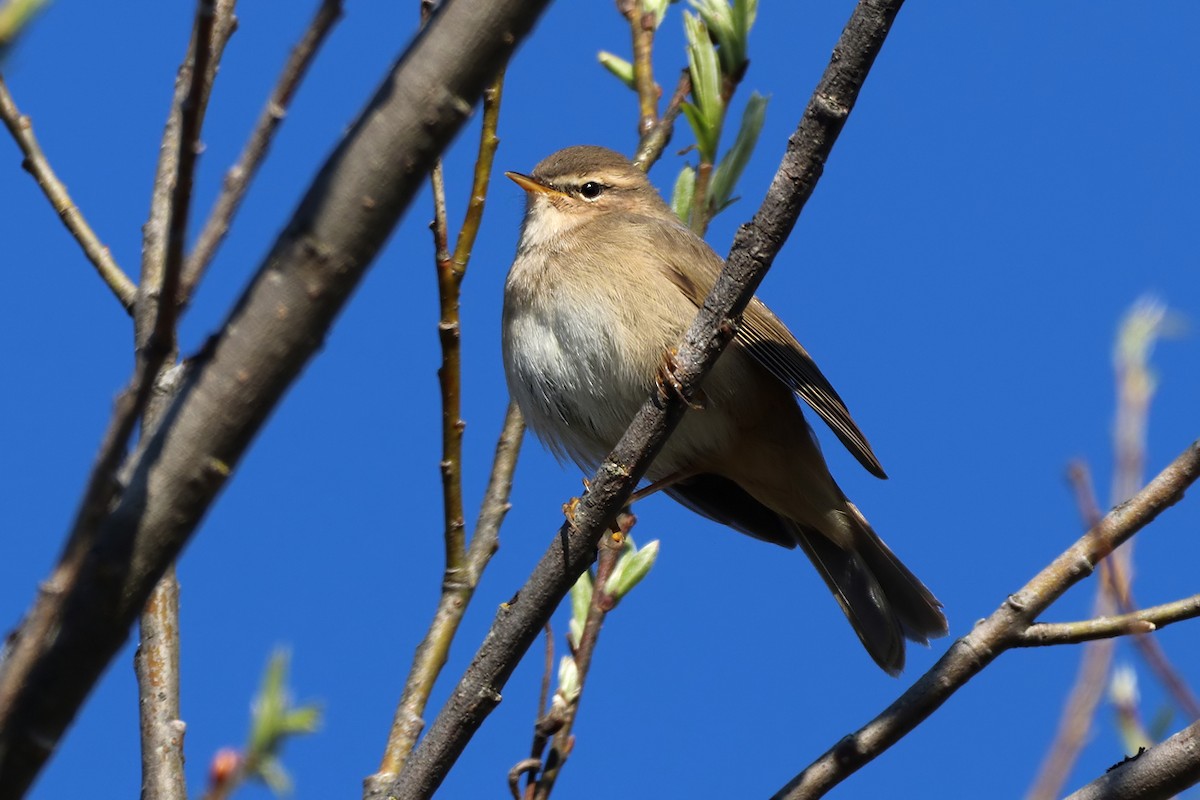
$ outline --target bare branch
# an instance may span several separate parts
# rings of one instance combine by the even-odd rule
[[[1142,483],[1145,459],[1145,434],[1154,384],[1147,361],[1165,314],[1163,305],[1143,301],[1135,305],[1122,321],[1113,352],[1117,403],[1113,440],[1114,475],[1111,498],[1113,505],[1126,501]],[[1097,709],[1107,687],[1116,642],[1109,640],[1089,642],[1083,649],[1077,676],[1062,712],[1055,737],[1042,763],[1027,800],[1052,800],[1059,796],[1086,742]],[[1093,615],[1103,617],[1115,614],[1118,609],[1132,611],[1133,540],[1129,542],[1104,562],[1093,605]],[[1094,490],[1086,468],[1078,464],[1070,471],[1081,513],[1089,527],[1098,513]],[[1165,675],[1173,672],[1156,642],[1137,635],[1135,641],[1143,652],[1158,656],[1157,663]],[[1182,679],[1172,676],[1182,686]]]
[[[138,301],[135,317],[135,346],[139,354],[149,346],[153,336],[169,264],[173,259],[171,283],[179,284],[186,223],[176,207],[180,178],[190,183],[199,144],[199,130],[224,49],[237,26],[233,11],[236,0],[202,0],[197,7],[197,22],[188,52],[177,74],[172,107],[165,124],[151,197],[149,218],[143,228],[143,252]],[[198,52],[196,43],[202,34],[209,45]],[[175,316],[175,295],[172,295],[170,315]],[[178,248],[178,254],[171,255],[172,248]],[[190,205],[190,187],[187,196]]]
[[[500,436],[497,442],[491,474],[467,553],[467,567],[469,571],[469,582],[473,585],[477,584],[487,563],[498,548],[498,533],[502,522],[510,507],[509,499],[513,477],[524,435],[525,426],[523,418],[516,404],[510,401],[508,405]]]
[[[618,5],[620,11],[630,24],[632,39],[634,85],[637,91],[639,107],[638,134],[639,138],[647,135],[653,128],[658,120],[657,106],[660,90],[654,79],[652,57],[654,36],[656,28],[654,15],[644,11],[642,0],[619,0]]]
[[[178,622],[179,588],[172,565],[157,584],[140,618],[140,637],[135,659],[135,670],[138,680],[140,735],[142,762],[142,800],[186,800],[183,741],[186,725],[180,718],[180,658]]]
[[[1086,742],[1098,706],[1104,695],[1115,649],[1115,642],[1100,636],[1105,641],[1092,641],[1082,648],[1076,675],[1063,705],[1053,739],[1048,747],[1026,796],[1027,800],[1052,800],[1059,796]],[[1085,530],[1095,527],[1102,517],[1087,464],[1079,460],[1068,467],[1068,477]],[[1118,558],[1108,558],[1100,564],[1100,579],[1095,586],[1091,613],[1099,618],[1115,614],[1118,579],[1117,573],[1124,567]]]
[[[389,791],[400,799],[430,797],[475,731],[499,701],[499,693],[518,662],[574,582],[596,557],[597,543],[684,412],[692,392],[735,332],[734,325],[792,228],[811,193],[901,3],[864,0],[856,8],[795,133],[763,203],[752,222],[739,229],[727,264],[679,349],[675,364],[682,391],[665,404],[652,397],[646,402],[623,437],[599,469],[576,510],[573,525],[564,525],[514,601],[502,607],[468,670]]]
[[[445,560],[441,598],[433,620],[414,657],[378,773],[364,781],[364,796],[371,797],[400,771],[424,727],[423,714],[434,685],[445,664],[449,649],[484,569],[496,549],[499,524],[508,507],[508,498],[524,426],[519,410],[510,402],[470,554],[465,547],[462,490],[462,439],[464,424],[461,415],[460,289],[481,221],[498,140],[496,135],[504,76],[503,66],[483,95],[483,119],[470,197],[453,255],[449,252],[444,183],[440,158],[434,165],[432,183],[435,217],[432,225],[441,317],[437,326],[444,359],[438,373],[442,399],[442,464]]]
[[[97,531],[87,542],[72,540],[22,625],[8,640],[9,655],[0,667],[0,800],[19,797],[33,780],[98,677],[127,636],[152,587],[186,543],[273,408],[319,348],[330,325],[370,265],[428,172],[435,157],[463,124],[472,107],[546,4],[544,0],[457,0],[436,12],[425,34],[415,39],[326,163],[220,331],[187,364],[177,393],[156,430],[141,440],[118,474],[120,492],[112,504],[88,505],[87,529]]]
[[[479,231],[496,153],[500,141],[497,134],[499,111],[502,98],[506,65],[502,65],[492,84],[484,91],[481,136],[473,176],[473,182],[464,219],[457,238],[454,253],[454,268],[461,283],[467,264]]]
[[[660,157],[673,136],[674,124],[691,89],[691,82],[688,70],[683,69],[677,86],[663,114],[641,138],[636,152],[632,160],[641,169],[647,172]]]
[[[1064,644],[1071,644],[1098,639],[1134,634],[1147,634],[1174,623],[1200,616],[1200,594],[1184,599],[1139,610],[1124,614],[1083,621],[1062,623],[1041,623],[1032,625],[1020,634],[1012,647],[1031,647]]]
[[[116,473],[134,426],[148,405],[162,366],[174,348],[175,303],[162,301],[161,287],[177,278],[183,242],[171,246],[169,234],[159,262],[144,253],[143,277],[135,307],[136,367],[128,387],[119,395],[61,558],[28,615],[11,635],[9,655],[0,666],[0,798],[19,797],[41,767],[101,669],[126,636],[130,625],[171,560],[166,558],[137,594],[121,597],[92,598],[79,608],[72,601],[92,586],[88,576],[100,577],[99,583],[117,591],[128,570],[129,541],[113,547],[100,530],[110,519],[123,480]],[[196,44],[203,41],[215,45],[213,2],[203,0],[198,5],[192,50],[196,55],[185,60],[177,86],[174,119],[178,119],[177,149],[168,150],[193,163],[199,128],[218,52]],[[56,668],[46,665],[47,655],[82,646],[86,651],[96,631],[119,624],[112,633],[111,650],[89,651],[87,658],[76,654]],[[171,212],[163,217],[163,229],[182,235],[186,222],[171,222]],[[35,675],[55,685],[69,684],[75,691],[43,690]],[[156,196],[179,197],[156,180]],[[85,620],[77,631],[70,628],[77,612]],[[113,606],[124,603],[121,616],[116,614]],[[98,567],[106,559],[116,559],[105,568]],[[177,252],[173,262],[169,256],[172,246]],[[97,615],[106,622],[96,624]]]
[[[1153,346],[1164,334],[1169,312],[1166,306],[1152,299],[1144,298],[1134,305],[1123,321],[1114,354],[1119,402],[1114,434],[1117,445],[1117,466],[1113,478],[1114,499],[1120,499],[1139,481],[1144,468],[1146,431],[1148,426],[1148,411],[1156,380],[1148,362]],[[1157,639],[1135,635],[1133,642],[1143,659],[1183,712],[1192,720],[1200,719],[1200,702],[1184,677],[1172,663]],[[1114,591],[1118,608],[1123,612],[1132,613],[1138,610],[1131,584],[1131,552],[1124,552],[1125,560],[1115,566],[1118,578]]]
[[[1096,564],[1180,499],[1188,487],[1200,477],[1200,443],[1198,439],[1127,503],[1113,509],[1093,528],[1005,602],[992,615],[978,623],[969,634],[955,642],[943,657],[897,700],[864,727],[847,736],[798,775],[774,796],[779,800],[800,800],[820,797],[899,740],[940,707],[955,692],[1017,641],[1021,632],[1068,589],[1092,573]]]
[[[1146,636],[1134,635],[1133,642],[1145,661],[1176,704],[1189,719],[1194,720],[1200,719],[1200,702],[1188,683],[1167,656],[1159,642]],[[1137,616],[1151,610],[1140,611],[1135,609],[1127,612],[1130,616]]]
[[[1158,800],[1172,797],[1200,781],[1200,722],[1196,722],[1161,743],[1113,767],[1104,775],[1069,796],[1065,800]]]
[[[440,317],[437,327],[442,356],[438,377],[442,408],[442,458],[440,464],[443,501],[445,564],[443,582],[443,594],[460,582],[458,576],[465,558],[465,525],[462,494],[462,441],[465,424],[461,417],[461,329],[459,313],[460,280],[454,269],[448,243],[448,228],[443,166],[440,157],[433,166],[430,179],[434,210],[434,219],[430,226],[434,241],[434,259],[438,285]]]
[[[491,475],[464,565],[453,584],[445,584],[434,618],[416,652],[394,720],[379,772],[364,780],[364,798],[380,797],[381,787],[394,778],[408,757],[424,726],[423,713],[437,677],[444,666],[449,649],[484,568],[497,548],[499,527],[508,509],[513,475],[524,432],[524,422],[515,403],[510,402],[495,453]]]
[[[625,518],[629,524],[620,524],[620,540],[615,536],[602,538],[591,598],[584,626],[572,655],[577,671],[577,693],[564,707],[551,743],[551,749],[544,761],[544,768],[536,781],[534,800],[547,800],[552,792],[559,774],[571,752],[573,740],[572,731],[601,629],[608,613],[616,605],[616,598],[608,592],[607,585],[622,551],[621,543],[633,521],[632,515],[618,515]]]
[[[137,288],[113,258],[109,248],[101,242],[69,195],[65,186],[55,174],[34,135],[30,119],[19,112],[2,76],[0,74],[0,117],[25,156],[22,166],[32,175],[67,229],[76,240],[102,279],[127,312],[132,311]]]
[[[293,49],[237,161],[226,174],[222,190],[210,213],[184,268],[180,291],[181,301],[187,303],[224,238],[251,182],[265,158],[276,131],[283,120],[294,95],[325,39],[342,14],[342,0],[322,0],[307,29]]]
[[[160,385],[177,357],[175,326],[178,308],[174,299],[182,267],[182,257],[200,130],[220,58],[235,26],[232,0],[198,4],[192,37],[177,76],[174,98],[163,133],[150,216],[143,235],[151,242],[161,233],[155,222],[165,226],[168,241],[164,249],[145,247],[135,318],[134,342],[139,367],[145,371],[141,379],[147,385]],[[139,645],[135,661],[138,691],[142,764],[142,800],[187,800],[180,701],[180,638],[178,608],[179,588],[174,568],[170,566],[154,588],[141,615]],[[170,398],[169,394],[148,395],[141,415],[143,436],[159,424]]]

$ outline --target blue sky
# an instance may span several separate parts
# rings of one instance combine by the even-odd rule
[[[912,3],[903,9],[813,197],[760,293],[809,349],[851,408],[891,477],[876,481],[819,428],[834,475],[879,531],[945,604],[953,636],[964,634],[1080,534],[1080,522],[1063,476],[1069,459],[1086,458],[1107,495],[1113,403],[1110,346],[1119,317],[1149,291],[1191,322],[1191,333],[1161,344],[1152,359],[1159,379],[1148,438],[1148,468],[1155,473],[1198,435],[1200,275],[1195,243],[1200,130],[1200,8],[1192,4]],[[184,700],[190,785],[198,792],[213,751],[244,740],[249,701],[272,647],[291,646],[295,695],[323,703],[324,729],[285,751],[300,798],[351,797],[377,765],[411,654],[434,606],[441,574],[436,309],[426,193],[415,203],[314,361],[273,416],[181,560]],[[839,738],[871,718],[944,652],[949,640],[912,650],[904,677],[893,681],[872,665],[803,556],[739,536],[656,498],[640,504],[637,540],[662,539],[659,565],[606,623],[576,729],[576,748],[556,791],[564,797],[767,796]],[[0,294],[0,330],[7,376],[0,452],[5,528],[0,573],[0,627],[15,625],[56,558],[112,404],[131,369],[130,326],[21,167],[18,150],[0,142],[0,231],[8,290]],[[73,196],[125,269],[136,272],[159,136],[190,22],[189,3],[143,4],[123,15],[104,4],[57,0],[8,60],[4,78]],[[1080,651],[1067,648],[1010,652],[959,693],[924,726],[844,785],[837,797],[890,795],[1016,797],[1027,787],[1049,742]],[[238,221],[180,331],[187,352],[220,324],[319,165],[414,31],[418,5],[354,0],[301,91]],[[565,0],[549,10],[508,70],[496,167],[525,171],[556,148],[585,142],[633,150],[634,97],[594,63],[597,49],[628,53],[628,31],[611,4]],[[738,193],[744,198],[715,221],[707,238],[720,253],[757,204],[853,4],[763,3],[744,87],[772,96],[761,142]],[[519,188],[497,181],[463,291],[467,517],[477,510],[506,398],[498,346],[501,293],[524,203]],[[211,101],[195,210],[205,214],[314,2],[244,4]],[[467,616],[430,714],[449,693],[501,603],[522,583],[561,522],[560,504],[581,489],[578,470],[559,465],[531,438],[523,454],[501,546]],[[114,661],[32,795],[130,797],[139,787],[132,646]],[[442,789],[445,798],[503,796],[506,770],[526,755],[541,674],[540,651],[518,668],[494,712]],[[1138,538],[1135,592],[1145,605],[1195,594],[1200,508],[1189,498]],[[1122,757],[1110,708],[1103,708],[1073,787]],[[452,221],[461,217],[475,142],[472,125],[447,155]],[[684,62],[677,6],[664,25],[655,65],[668,86]],[[1200,660],[1194,624],[1158,634],[1174,661],[1185,668]],[[1047,618],[1085,617],[1092,582],[1066,595]],[[684,127],[652,178],[669,187],[689,138]],[[1166,702],[1127,645],[1118,656],[1138,666],[1148,717]]]

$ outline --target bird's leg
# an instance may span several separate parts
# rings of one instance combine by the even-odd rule
[[[626,505],[627,508],[634,503],[684,480],[694,475],[691,471],[681,470],[670,474],[658,480],[654,481],[645,487],[632,493]]]
[[[704,410],[706,399],[701,389],[696,388],[694,401],[684,396],[682,383],[674,376],[677,368],[676,360],[677,350],[673,348],[665,353],[663,361],[658,366],[655,381],[661,403],[665,404],[672,394],[685,402],[690,409],[697,411]]]
[[[576,510],[580,502],[580,497],[573,497],[562,505],[562,510],[565,516],[572,527],[575,527],[574,518]],[[590,483],[585,476],[582,480],[585,495],[590,489]]]

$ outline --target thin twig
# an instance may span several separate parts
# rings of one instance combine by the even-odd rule
[[[99,506],[89,533],[71,541],[49,579],[41,584],[23,624],[6,638],[7,656],[0,665],[0,800],[23,796],[121,646],[158,579],[191,538],[283,395],[320,350],[331,325],[369,269],[431,169],[432,162],[463,125],[499,67],[533,26],[548,0],[454,0],[435,15],[424,34],[413,39],[322,166],[220,328],[184,366],[180,385],[160,425],[139,443],[119,472],[121,491],[114,504]]]
[[[187,303],[223,240],[252,180],[265,159],[274,135],[285,116],[293,97],[324,41],[342,14],[342,0],[322,0],[307,29],[292,50],[262,111],[236,162],[226,173],[221,193],[214,205],[184,267],[180,293],[181,301]]]
[[[1114,367],[1117,404],[1113,440],[1114,474],[1110,501],[1115,505],[1125,501],[1142,483],[1145,458],[1145,436],[1154,383],[1147,362],[1165,310],[1158,304],[1138,304],[1122,321],[1114,349]],[[1051,800],[1060,796],[1068,778],[1083,749],[1100,701],[1104,697],[1116,644],[1114,640],[1089,642],[1083,649],[1078,673],[1061,715],[1057,732],[1028,795],[1028,800]],[[1129,541],[1105,562],[1094,600],[1093,616],[1101,617],[1113,615],[1120,609],[1132,611],[1133,542]],[[1087,468],[1077,466],[1071,473],[1083,518],[1090,525],[1098,505]]]
[[[685,413],[690,395],[736,331],[733,321],[740,316],[796,222],[849,115],[901,3],[863,0],[856,8],[793,136],[763,203],[753,220],[739,230],[724,269],[679,347],[675,365],[681,391],[665,403],[656,396],[648,399],[608,458],[602,463],[575,511],[574,524],[563,526],[515,599],[501,608],[480,651],[388,792],[404,800],[431,797],[481,723],[501,699],[499,694],[514,668],[577,578],[595,559],[598,540],[625,503],[671,431]]]
[[[546,800],[551,794],[559,774],[572,750],[573,742],[572,728],[576,718],[600,631],[607,614],[614,607],[616,599],[605,589],[621,554],[621,545],[609,541],[601,544],[588,614],[577,646],[572,654],[577,670],[578,692],[566,705],[562,711],[560,724],[552,740],[550,752],[544,760],[544,768],[538,778],[534,795],[535,800]],[[627,534],[627,529],[622,525],[622,534]]]
[[[443,484],[444,536],[445,560],[441,598],[431,626],[416,651],[378,773],[364,781],[364,795],[369,797],[386,777],[399,772],[424,726],[423,714],[434,684],[445,664],[449,648],[484,569],[496,547],[500,517],[494,517],[496,507],[507,511],[509,490],[524,425],[517,407],[510,402],[489,485],[502,489],[498,497],[489,489],[469,554],[465,544],[462,487],[461,353],[459,304],[461,287],[483,212],[498,140],[497,133],[504,75],[503,66],[484,93],[481,132],[470,197],[453,255],[449,250],[444,182],[440,157],[435,163],[431,176],[435,214],[432,226],[441,317],[438,326],[443,358],[438,374],[442,400],[443,457],[440,464]],[[422,5],[423,21],[430,11]],[[484,517],[494,520],[494,525],[485,525]]]
[[[501,66],[493,83],[484,91],[481,136],[474,170],[473,183],[463,223],[459,231],[453,257],[454,269],[460,283],[465,273],[468,261],[479,231],[493,167],[494,159],[499,143],[497,134],[499,110],[502,98],[506,66]]]
[[[1169,659],[1159,642],[1152,637],[1141,635],[1135,635],[1132,641],[1146,663],[1183,713],[1191,720],[1200,719],[1200,701],[1184,677]],[[1132,597],[1128,596],[1128,602],[1119,602],[1119,608],[1131,616],[1139,616],[1147,613],[1153,609],[1138,609]],[[1164,606],[1156,606],[1152,608],[1161,608]]]
[[[1073,492],[1078,512],[1087,530],[1099,523],[1103,515],[1097,500],[1089,466],[1084,460],[1075,460],[1068,465],[1067,472],[1067,478]]]
[[[455,591],[443,593],[431,624],[422,642],[417,648],[402,698],[398,707],[379,772],[364,781],[364,798],[379,797],[380,787],[393,779],[406,760],[424,725],[421,716],[455,633],[484,568],[497,548],[499,526],[508,510],[512,479],[524,433],[524,421],[515,403],[510,402],[496,450],[489,483],[465,560],[465,567]]]
[[[102,279],[127,312],[132,311],[138,288],[116,262],[107,246],[101,242],[69,195],[65,186],[56,176],[34,135],[30,119],[19,112],[2,76],[0,74],[0,117],[25,156],[22,165],[34,178],[67,229],[75,239]]]
[[[658,160],[673,136],[674,124],[691,89],[690,71],[683,69],[675,91],[662,115],[648,132],[643,135],[632,160],[636,166],[647,172]]]
[[[179,185],[181,179],[190,184],[199,145],[199,125],[202,120],[216,75],[216,69],[226,45],[236,28],[236,19],[233,12],[236,0],[201,0],[197,10],[198,24],[189,53],[178,73],[172,110],[165,125],[151,198],[149,219],[143,227],[143,253],[136,323],[137,332],[135,345],[139,353],[150,345],[156,327],[157,309],[165,289],[171,289],[171,306],[175,308],[185,243],[187,208],[176,209],[176,197],[186,196],[190,206],[190,189]],[[201,31],[199,25],[201,19],[208,19],[203,24],[210,29],[211,50],[197,53],[195,43]],[[167,288],[168,279],[175,285]],[[167,278],[171,270],[176,275]]]
[[[97,555],[93,549],[98,532],[121,488],[115,476],[133,429],[149,403],[160,369],[173,350],[175,304],[153,290],[177,279],[182,243],[170,244],[170,237],[162,253],[177,252],[174,261],[165,256],[161,272],[149,281],[144,268],[135,309],[135,328],[152,331],[138,338],[134,377],[117,399],[63,553],[32,612],[10,636],[9,653],[0,670],[0,799],[19,795],[25,782],[32,779],[57,740],[44,725],[30,725],[32,680],[27,676],[43,666],[43,656],[56,644],[69,640],[63,620],[74,592],[78,589],[81,574],[93,567]],[[193,46],[196,68],[188,74],[179,109],[179,157],[184,159],[184,150],[192,149],[189,161],[194,162],[199,125],[212,74],[209,68],[220,54],[207,47]],[[192,42],[211,42],[216,50],[219,37],[213,37],[213,3],[203,1],[198,4]],[[185,223],[173,222],[165,227],[181,234]],[[4,780],[5,766],[12,770],[12,779]],[[147,599],[153,587],[148,585],[141,597]],[[73,714],[73,708],[65,719],[55,718],[65,724]],[[64,710],[61,703],[54,706],[59,713]],[[39,694],[58,697],[54,692]]]
[[[1114,432],[1117,456],[1113,480],[1114,501],[1119,500],[1139,481],[1144,468],[1146,432],[1148,425],[1148,412],[1156,381],[1149,364],[1149,356],[1157,340],[1162,336],[1169,309],[1153,299],[1144,299],[1135,304],[1123,321],[1114,354],[1119,402]],[[1183,712],[1192,720],[1200,719],[1200,702],[1184,677],[1172,663],[1157,639],[1136,635],[1132,641],[1145,662]],[[1120,611],[1127,613],[1137,612],[1137,606],[1132,588],[1132,550],[1124,547],[1115,586],[1116,603]]]
[[[695,171],[693,198],[689,220],[689,227],[698,236],[703,237],[712,218],[711,206],[708,200],[708,195],[714,164],[701,155]]]
[[[159,386],[177,355],[175,324],[178,308],[174,301],[182,267],[182,258],[200,131],[219,60],[235,26],[232,0],[198,3],[192,38],[179,72],[173,101],[164,130],[150,216],[144,234],[150,241],[162,229],[154,229],[155,220],[165,220],[168,241],[162,250],[146,247],[134,321],[135,351],[145,373],[141,380],[151,386]],[[183,733],[180,704],[180,639],[178,609],[179,588],[174,567],[168,568],[155,587],[140,618],[140,638],[135,664],[138,686],[143,779],[142,800],[187,800],[184,770]],[[148,435],[160,422],[170,400],[170,395],[149,396],[142,417],[142,436]]]
[[[183,741],[186,725],[180,718],[179,586],[173,565],[157,584],[140,619],[139,643],[135,656],[135,670],[138,682],[141,754],[142,762],[142,800],[186,800]]]
[[[437,327],[443,362],[438,370],[442,409],[442,457],[440,464],[442,483],[444,530],[444,563],[443,592],[455,591],[465,556],[465,525],[462,494],[462,441],[465,424],[461,417],[461,362],[459,302],[461,277],[454,267],[449,247],[443,164],[439,157],[432,170],[430,179],[434,209],[434,219],[430,226],[434,241],[434,258],[438,286],[440,317]]]
[[[535,774],[541,767],[541,761],[536,758],[527,758],[517,763],[509,770],[508,777],[508,784],[511,796],[516,800],[521,800],[519,788],[520,777],[524,774]]]
[[[546,641],[544,669],[539,696],[536,718],[540,719],[545,715],[547,701],[549,697],[549,691],[554,671],[554,650],[553,630],[551,622],[547,621],[545,628],[545,637]],[[536,748],[538,754],[542,748]]]
[[[1090,641],[1082,648],[1076,675],[1062,708],[1054,737],[1044,756],[1029,790],[1025,800],[1051,800],[1059,796],[1087,740],[1096,711],[1104,695],[1115,649],[1115,642],[1107,637],[1100,637],[1102,641]],[[1076,461],[1069,466],[1067,474],[1085,530],[1095,527],[1102,517],[1086,462]],[[1093,617],[1107,618],[1116,612],[1114,573],[1120,567],[1115,558],[1109,558],[1100,564],[1100,579],[1096,585],[1092,608]]]
[[[632,36],[633,70],[634,85],[638,96],[639,114],[637,130],[639,138],[644,137],[652,130],[658,120],[657,105],[660,91],[654,79],[652,57],[654,36],[656,28],[654,15],[645,12],[642,0],[619,0],[618,8],[629,22]]]
[[[148,364],[155,366],[148,374],[156,374],[158,365],[166,355],[175,351],[175,324],[178,306],[176,301],[179,291],[197,160],[201,149],[200,133],[215,70],[214,24],[217,12],[216,0],[197,0],[194,59],[189,89],[180,108],[180,133],[168,221],[165,259],[162,265],[160,286],[151,285],[152,277],[144,271],[139,293],[139,302],[156,297],[155,321],[146,347]]]
[[[1200,594],[1191,597],[1123,614],[1082,621],[1061,623],[1040,623],[1032,625],[1019,635],[1012,647],[1034,647],[1038,646],[1077,643],[1097,639],[1136,634],[1148,634],[1171,624],[1200,616]]]
[[[1051,800],[1059,796],[1087,740],[1097,707],[1104,696],[1116,642],[1106,637],[1098,641],[1088,641],[1082,650],[1076,676],[1063,707],[1055,736],[1043,759],[1032,785],[1026,796],[1026,800]],[[1093,608],[1101,613],[1112,605],[1098,603]],[[1103,590],[1099,590],[1098,597],[1108,593]]]
[[[832,788],[892,746],[924,720],[972,678],[1018,641],[1021,631],[1071,587],[1091,574],[1098,562],[1173,505],[1200,476],[1200,440],[1196,440],[1130,501],[1110,511],[1099,523],[1040,572],[1018,592],[1010,596],[992,615],[976,624],[969,634],[955,642],[944,656],[892,704],[861,729],[845,737],[775,794],[776,800],[809,800],[823,796]]]
[[[555,732],[549,726],[541,723],[547,719],[547,701],[550,696],[550,688],[554,673],[554,643],[551,622],[547,621],[545,628],[545,657],[536,716],[538,722],[534,726],[534,733],[531,744],[530,757],[517,764],[526,766],[521,771],[529,776],[525,792],[525,798],[532,800],[537,784],[538,776],[543,766],[542,756],[549,737]],[[514,786],[514,797],[517,792]]]

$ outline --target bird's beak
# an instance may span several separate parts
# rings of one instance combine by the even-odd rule
[[[516,183],[527,192],[534,192],[551,196],[567,196],[563,192],[541,183],[529,176],[519,173],[508,171],[504,175]]]

